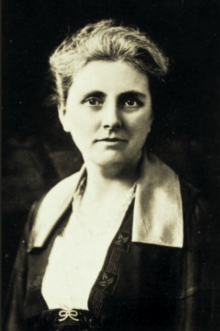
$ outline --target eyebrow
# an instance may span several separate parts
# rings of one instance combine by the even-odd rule
[[[104,96],[105,96],[107,95],[103,92],[98,90],[95,90],[91,91],[82,96],[82,100],[84,100],[88,98],[89,97],[95,97],[100,98]]]
[[[146,98],[146,94],[144,94],[138,91],[134,90],[129,90],[131,91],[127,91],[125,92],[120,94],[121,97],[137,97]]]
[[[135,90],[132,90],[124,92],[119,95],[120,98],[129,97],[137,97],[146,98],[146,94],[140,92]],[[87,98],[92,96],[100,98],[101,97],[102,97],[107,95],[103,92],[98,90],[94,90],[89,92],[84,95],[83,95],[82,99],[85,100]]]

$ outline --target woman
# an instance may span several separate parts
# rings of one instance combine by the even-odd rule
[[[144,34],[137,29],[114,24],[110,19],[86,27],[63,42],[50,58],[50,65],[55,78],[59,117],[65,131],[69,131],[85,162],[80,172],[67,178],[54,187],[42,200],[34,205],[28,220],[15,265],[9,304],[6,330],[106,330],[196,330],[202,321],[199,317],[200,262],[201,225],[201,199],[197,190],[186,184],[166,165],[155,156],[146,153],[146,142],[153,120],[155,82],[161,80],[168,73],[168,60],[157,46]]]

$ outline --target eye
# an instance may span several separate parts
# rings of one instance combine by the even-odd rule
[[[91,106],[100,106],[102,102],[98,99],[94,98],[90,98],[85,101],[85,102],[89,104]]]
[[[134,107],[138,106],[138,104],[136,100],[132,99],[129,99],[125,101],[125,105],[128,107]]]

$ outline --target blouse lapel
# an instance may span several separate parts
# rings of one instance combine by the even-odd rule
[[[175,172],[166,165],[155,156],[151,156],[149,160],[145,156],[142,163],[140,177],[137,183],[136,195],[134,208],[132,238],[133,242],[147,243],[172,247],[183,247],[183,226],[182,203],[180,189],[179,179]],[[42,247],[53,229],[72,201],[74,192],[76,191],[82,179],[86,174],[86,168],[84,164],[82,169],[77,173],[67,178],[56,185],[46,196],[43,200],[39,208],[35,214],[35,218],[28,245],[27,251],[30,252],[33,247]]]
[[[181,248],[183,245],[183,223],[182,200],[181,196],[179,178],[172,169],[166,165],[155,156],[151,156],[150,161],[145,157],[142,164],[140,177],[137,183],[136,197],[135,202],[132,237],[132,241],[136,242],[153,244],[172,247],[177,247]]]

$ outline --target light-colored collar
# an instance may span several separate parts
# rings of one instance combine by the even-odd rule
[[[132,235],[132,241],[137,242],[153,244],[174,247],[183,247],[183,221],[182,200],[181,196],[179,178],[175,172],[155,156],[151,154],[150,159],[144,158],[139,179],[137,183],[136,197],[134,207],[134,211]]]
[[[140,176],[137,182],[136,194],[134,208],[132,235],[132,241],[135,242],[181,248],[183,245],[183,220],[182,203],[179,179],[175,172],[161,161],[155,156],[151,155],[150,158],[144,157],[141,168]],[[69,206],[72,201],[74,193],[77,189],[81,180],[86,175],[86,169],[84,164],[79,172],[65,179],[59,183],[53,188],[49,192],[44,199],[39,209],[31,232],[27,249],[29,253],[33,247],[42,247],[53,229],[60,218]]]

